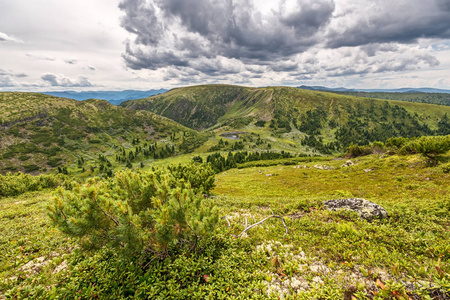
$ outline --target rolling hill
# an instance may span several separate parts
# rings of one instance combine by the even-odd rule
[[[145,153],[146,148],[141,144],[160,142],[160,146],[165,145],[169,147],[172,154],[191,151],[205,141],[205,137],[194,130],[185,127],[173,121],[146,111],[131,111],[113,105],[104,100],[93,100],[79,101],[40,94],[31,93],[3,92],[0,96],[0,157],[0,172],[5,173],[9,171],[20,171],[40,173],[58,167],[74,165],[76,161],[82,159],[81,167],[89,164],[98,165],[97,158],[101,155],[105,156],[104,163],[126,153],[127,157],[124,163],[129,161],[128,157],[139,155],[137,150],[130,155],[129,151],[137,146]]]
[[[91,99],[99,99],[106,100],[112,104],[117,105],[127,100],[139,99],[155,95],[166,92],[166,89],[152,90],[154,89],[146,91],[127,90],[121,91],[83,91],[79,92],[75,91],[48,92],[42,93],[44,94],[59,97],[72,99],[81,101]]]
[[[205,85],[174,89],[166,93],[148,98],[123,102],[120,106],[132,110],[148,110],[172,119],[188,127],[199,130],[213,130],[219,133],[234,130],[254,131],[263,134],[277,144],[282,138],[293,147],[283,149],[290,150],[304,146],[311,147],[323,153],[328,153],[341,150],[352,143],[366,144],[378,140],[383,141],[392,137],[404,136],[409,137],[438,134],[449,134],[450,128],[448,117],[450,108],[436,105],[372,99],[286,87],[276,87],[254,88],[224,85]]]
[[[426,87],[420,88],[409,88],[387,89],[348,89],[343,87],[331,88],[326,87],[322,86],[308,86],[302,85],[297,88],[304,89],[320,91],[343,92],[349,92],[382,93],[443,93],[450,94],[450,90],[446,89],[439,89]]]
[[[395,100],[422,103],[434,104],[450,106],[450,93],[435,93],[413,92],[377,92],[340,92],[340,91],[336,93],[347,95],[361,97],[369,98],[373,98]]]
[[[189,152],[203,153],[218,151],[286,151],[299,155],[314,155],[339,153],[352,143],[364,145],[374,141],[384,141],[392,137],[407,137],[450,134],[450,107],[418,103],[373,99],[285,87],[255,88],[225,85],[205,85],[174,89],[166,93],[144,99],[127,101],[116,107],[104,100],[93,100],[79,101],[40,94],[6,92],[0,94],[0,139],[0,173],[23,171],[30,173],[46,172],[52,169],[66,167],[76,172],[93,171],[98,167],[104,172]],[[234,135],[226,135],[230,132],[238,132]]]

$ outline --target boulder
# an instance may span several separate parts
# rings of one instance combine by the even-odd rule
[[[377,204],[364,199],[358,198],[351,198],[347,199],[340,199],[334,200],[324,201],[325,208],[330,211],[336,211],[340,209],[343,209],[357,212],[360,216],[362,218],[366,220],[370,221],[376,218],[381,219],[388,218],[388,212],[381,206]]]

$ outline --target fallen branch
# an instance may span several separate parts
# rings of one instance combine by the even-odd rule
[[[240,238],[244,233],[245,233],[252,228],[261,224],[267,220],[271,218],[276,218],[281,219],[282,222],[284,226],[285,230],[285,234],[289,233],[288,232],[288,229],[286,224],[284,218],[280,216],[272,214],[272,215],[267,217],[260,221],[247,227],[247,222],[246,224],[246,228],[238,235],[234,237]]]
[[[228,227],[231,227],[231,224],[227,217],[228,216],[224,216],[220,219],[225,219],[227,221],[228,225]]]

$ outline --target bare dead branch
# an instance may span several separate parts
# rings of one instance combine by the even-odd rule
[[[225,219],[227,221],[228,225],[228,227],[231,227],[231,224],[227,217],[228,216],[224,216],[220,219]]]
[[[267,217],[260,221],[245,228],[240,234],[236,236],[238,238],[242,236],[245,233],[252,228],[261,224],[267,220],[271,218],[276,218],[281,219],[285,229],[285,234],[289,233],[288,232],[288,229],[284,219],[283,217],[276,215],[273,214],[273,215]]]

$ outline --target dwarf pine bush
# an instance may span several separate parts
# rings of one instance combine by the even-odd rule
[[[66,184],[67,179],[64,175],[60,174],[56,175],[52,174],[43,174],[36,176],[24,173],[18,172],[14,174],[8,172],[5,176],[0,174],[0,198],[3,197],[15,196],[31,191],[35,191],[47,188],[53,188]]]
[[[194,247],[199,240],[212,234],[218,219],[217,210],[210,201],[195,193],[189,180],[177,179],[169,169],[156,169],[152,172],[134,172],[127,170],[116,173],[113,179],[91,179],[82,185],[74,184],[73,189],[69,191],[59,188],[52,204],[48,208],[50,217],[58,228],[67,234],[80,238],[81,244],[88,247],[97,248],[106,245],[121,249],[126,255],[139,253],[166,254],[170,247]],[[198,181],[209,182],[212,175],[207,172],[196,174],[204,178],[194,178]]]
[[[411,153],[419,153],[431,159],[440,154],[445,153],[450,150],[450,135],[445,136],[424,136],[414,140],[412,140],[408,143],[407,143],[401,148],[400,153],[404,154]]]

